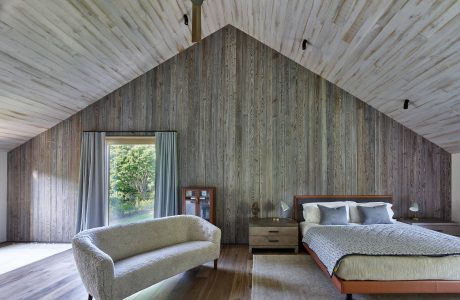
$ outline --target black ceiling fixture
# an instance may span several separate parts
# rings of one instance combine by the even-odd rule
[[[184,24],[187,25],[188,25],[189,21],[188,23],[188,18],[187,14],[184,14],[183,16],[184,20]]]
[[[403,108],[406,109],[408,109],[409,105],[409,101],[410,103],[409,99],[405,99],[404,102]]]
[[[310,45],[310,42],[306,39],[305,38],[302,42],[302,50],[306,50],[307,45]]]

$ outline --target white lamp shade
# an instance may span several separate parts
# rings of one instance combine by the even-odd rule
[[[289,211],[289,205],[287,204],[283,201],[281,201],[280,205],[283,212],[287,211],[288,209]]]
[[[410,211],[414,212],[418,212],[419,210],[419,206],[417,202],[414,202],[409,208]]]

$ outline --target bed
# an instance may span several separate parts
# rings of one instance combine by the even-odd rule
[[[312,257],[320,268],[331,278],[332,282],[341,293],[346,295],[346,299],[352,299],[352,294],[416,293],[460,293],[460,256],[456,252],[460,243],[460,239],[408,225],[395,222],[395,225],[375,225],[365,226],[361,225],[341,226],[328,226],[305,223],[302,204],[319,202],[352,201],[359,203],[379,202],[392,203],[392,196],[388,195],[332,195],[312,196],[294,196],[294,217],[299,223],[299,241],[306,240],[310,242],[302,242],[303,246]],[[433,235],[440,240],[439,244],[448,244],[449,248],[446,255],[442,255],[402,257],[393,254],[376,256],[370,255],[362,255],[358,252],[343,256],[337,265],[332,265],[327,254],[321,253],[318,245],[321,245],[315,237],[328,233],[327,227],[337,227],[330,230],[339,231],[344,236],[354,231],[366,230],[372,234],[378,236],[375,231],[384,230],[392,232],[401,232],[415,230],[422,230],[421,233],[415,232],[411,238],[429,238]],[[383,274],[378,266],[383,265],[387,268],[398,267],[416,270],[413,276],[406,274],[401,274],[400,278],[395,279],[387,274]],[[326,246],[336,248],[328,248],[329,252],[338,252],[337,257],[341,256],[342,241],[331,238],[332,242]],[[428,276],[430,271],[436,273],[432,277],[437,279],[421,279]],[[422,265],[437,266],[428,270]],[[367,266],[365,275],[363,275],[363,263]],[[445,270],[453,270],[450,274],[446,274]],[[317,249],[316,253],[312,248]],[[309,235],[304,235],[307,231]],[[389,254],[393,250],[389,249]]]

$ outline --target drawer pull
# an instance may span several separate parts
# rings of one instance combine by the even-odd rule
[[[276,242],[280,242],[277,240],[269,240],[269,242],[271,242],[275,243]]]
[[[279,231],[277,230],[269,230],[269,233],[279,233]]]

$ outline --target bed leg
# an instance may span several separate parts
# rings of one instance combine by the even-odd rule
[[[346,300],[353,300],[352,294],[346,294]]]

